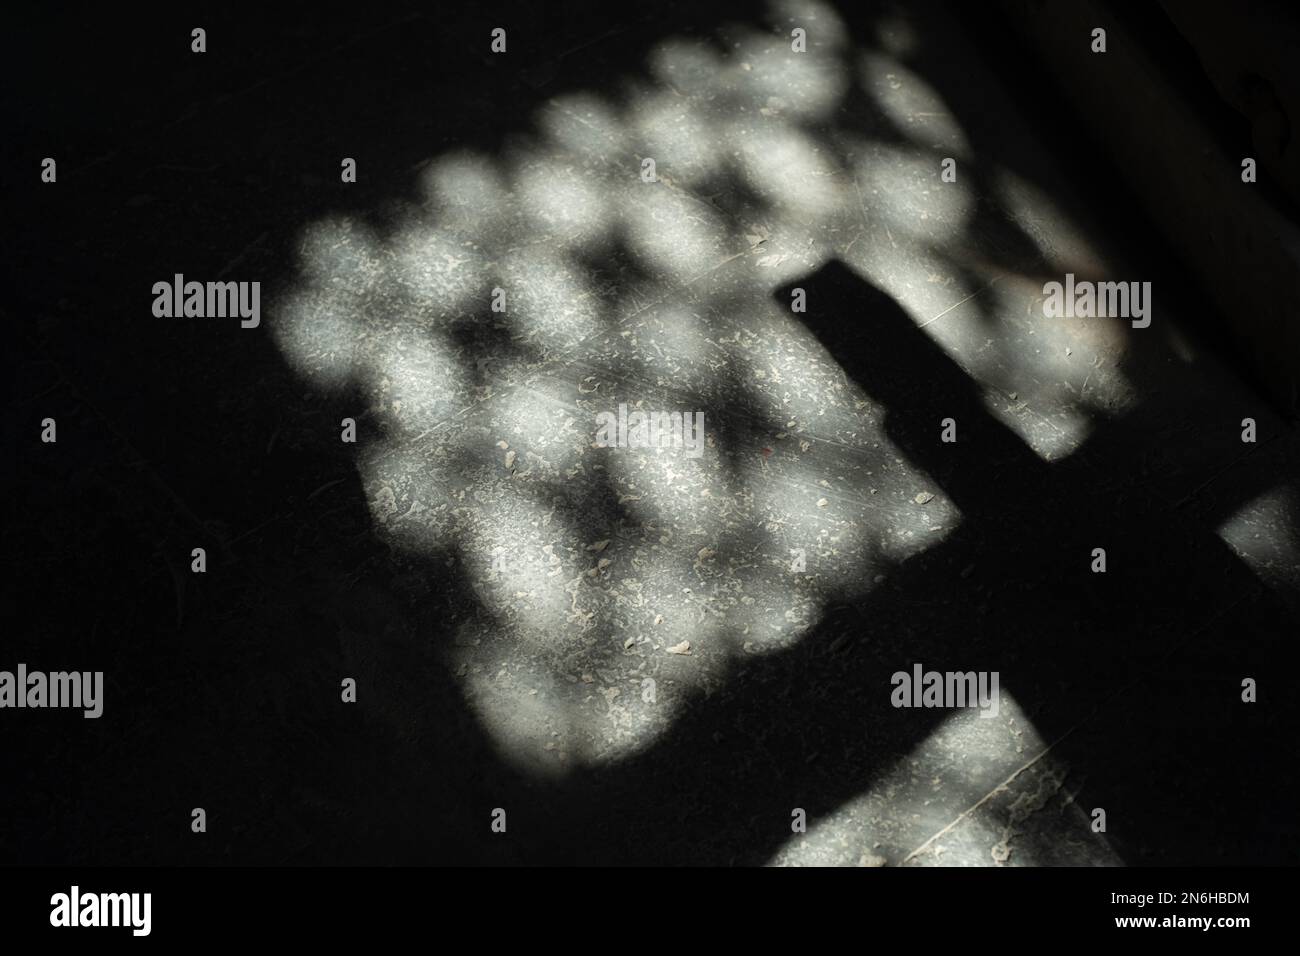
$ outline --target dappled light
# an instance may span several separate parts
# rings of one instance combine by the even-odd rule
[[[772,32],[731,24],[710,39],[667,37],[609,90],[569,92],[544,102],[533,117],[538,135],[518,139],[501,155],[454,151],[430,157],[416,179],[422,202],[398,233],[381,239],[347,218],[304,228],[299,283],[280,303],[274,329],[287,358],[308,379],[334,388],[359,385],[382,437],[366,442],[357,459],[378,533],[411,555],[452,553],[500,636],[477,635],[474,667],[462,670],[465,697],[506,759],[543,778],[629,758],[661,741],[684,702],[727,682],[738,660],[791,650],[821,622],[828,606],[860,600],[890,581],[891,570],[947,540],[963,523],[962,508],[881,429],[890,404],[872,395],[776,292],[838,260],[890,295],[914,323],[980,380],[984,408],[1048,462],[1073,454],[1087,437],[1095,410],[1060,363],[1071,329],[1054,333],[1026,320],[1039,298],[1032,262],[999,257],[975,232],[975,208],[991,205],[1030,232],[1029,248],[1053,261],[1093,255],[1066,218],[1018,174],[991,166],[947,184],[933,174],[941,157],[972,158],[961,120],[904,57],[925,40],[905,19],[881,29],[892,40],[879,49],[855,48],[834,10],[816,3],[782,4],[772,14],[811,24],[811,55],[797,56]],[[647,450],[601,451],[591,440],[594,416],[625,402],[637,408],[705,409],[709,444],[702,460]],[[1033,337],[1014,351],[965,345],[974,316]],[[1097,343],[1109,356],[1096,381],[1115,385],[1123,335]],[[871,343],[872,313],[843,316]],[[673,647],[690,666],[657,663]],[[790,573],[794,554],[810,563],[809,574]],[[611,651],[636,663],[609,665]]]

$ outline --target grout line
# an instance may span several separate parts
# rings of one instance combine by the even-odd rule
[[[1004,273],[1000,273],[988,282],[977,290],[933,317],[919,324],[917,328],[924,328],[961,306],[975,298],[990,288],[1007,275]]]

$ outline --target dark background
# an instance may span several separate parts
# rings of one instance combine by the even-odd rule
[[[96,5],[9,13],[3,52],[4,270],[5,508],[0,668],[104,670],[106,716],[27,710],[0,714],[0,863],[252,864],[578,862],[763,863],[779,847],[793,804],[824,814],[867,787],[874,769],[906,752],[929,728],[858,694],[868,661],[838,651],[837,636],[869,626],[935,647],[963,638],[987,595],[946,574],[942,601],[930,601],[932,574],[979,557],[1004,594],[976,630],[979,661],[1018,674],[1045,740],[1070,724],[1051,702],[1062,675],[1101,698],[1154,666],[1141,638],[1153,629],[1205,629],[1190,652],[1106,734],[1124,734],[1122,748],[1080,734],[1066,745],[1096,805],[1123,806],[1130,821],[1111,841],[1129,865],[1295,862],[1294,597],[1267,588],[1213,536],[1189,530],[1168,502],[1098,497],[1086,466],[1044,466],[986,419],[970,384],[886,297],[834,262],[804,281],[818,304],[806,321],[853,380],[890,408],[889,437],[936,472],[973,521],[957,538],[903,566],[891,596],[833,609],[799,649],[743,667],[724,700],[698,701],[651,752],[619,766],[535,782],[503,763],[462,701],[444,652],[456,624],[481,617],[456,554],[432,554],[415,570],[374,536],[350,448],[337,440],[337,423],[360,397],[318,394],[286,367],[267,332],[266,305],[292,276],[291,240],[304,222],[342,211],[383,225],[385,209],[408,199],[413,165],[454,145],[497,151],[544,100],[568,89],[599,88],[638,63],[660,37],[756,17],[748,4],[690,2],[642,6],[590,2],[447,10],[423,4],[138,15]],[[148,289],[175,273],[210,279],[243,255],[238,275],[263,280],[263,329],[244,333],[232,323],[154,321]],[[1104,221],[1108,203],[1127,212],[1114,238],[1169,274],[1182,274],[1116,169],[1074,147],[1057,157]],[[1024,58],[1024,44],[997,18],[957,13],[1050,143],[1074,123]],[[377,674],[408,715],[401,727],[338,704],[342,629],[379,632]],[[1113,549],[1141,553],[1141,573],[1066,587],[1062,545],[1104,527]],[[969,460],[928,462],[920,424],[953,407],[989,440]],[[1120,474],[1142,457],[1142,415],[1093,440],[1083,461]],[[1223,719],[1190,714],[1209,688],[1231,695],[1242,671],[1269,678],[1258,708]],[[872,739],[849,769],[803,762],[805,735],[848,741],[866,726]],[[1255,374],[1205,308],[1200,329],[1249,382]],[[865,307],[885,317],[869,349],[836,316]],[[509,21],[511,68],[482,54],[490,27]],[[485,823],[491,807],[510,807],[512,838],[494,840]],[[877,9],[841,4],[845,18],[864,42]],[[338,156],[354,155],[365,174],[355,186],[337,182]],[[552,53],[611,32],[611,38],[557,64]],[[42,156],[59,158],[57,187],[38,182]],[[1213,595],[1234,609],[1216,621],[1198,618]],[[58,445],[39,443],[39,419],[58,419]],[[208,574],[189,574],[190,548],[207,548]],[[209,53],[190,54],[189,30],[207,28]],[[1008,480],[1033,507],[1004,512]],[[190,834],[193,806],[208,809],[208,834]],[[946,77],[941,91],[962,103],[961,77]],[[1272,478],[1295,488],[1290,467]]]

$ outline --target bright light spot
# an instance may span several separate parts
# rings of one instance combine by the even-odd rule
[[[902,135],[933,153],[936,181],[938,157],[947,156],[968,160],[972,155],[966,135],[943,99],[926,81],[894,57],[875,53],[865,53],[860,60],[860,73],[864,87]]]
[[[717,79],[727,68],[726,64],[709,45],[700,41],[677,38],[669,38],[656,45],[649,56],[648,63],[652,77],[661,85],[677,90],[684,94],[708,97],[714,93]]]
[[[589,240],[597,237],[606,224],[602,198],[588,171],[567,161],[556,158],[540,159],[533,157],[519,168],[515,175],[516,191],[537,229],[566,234],[577,232]]]
[[[557,251],[541,244],[519,247],[505,255],[500,264],[504,282],[508,287],[508,325],[515,340],[535,346],[544,354],[547,349],[565,349],[599,331],[603,326],[600,300],[594,293],[585,270],[570,259],[557,255]]]
[[[481,252],[442,230],[424,227],[410,227],[392,240],[390,254],[392,265],[389,276],[389,292],[400,290],[410,297],[414,310],[404,310],[402,318],[422,327],[443,328],[446,320],[463,309],[476,312],[486,307],[486,300],[473,302],[474,295],[486,296],[488,277]],[[372,310],[380,313],[379,318],[386,327],[396,318],[391,312]]]
[[[794,218],[803,219],[828,215],[837,210],[843,201],[837,168],[830,154],[819,149],[809,137],[789,127],[754,129],[751,133],[734,138],[739,150],[740,169],[754,191],[771,198],[778,208]]]
[[[640,152],[655,159],[659,174],[669,176],[675,185],[686,186],[698,182],[717,172],[719,160],[716,143],[716,129],[681,97],[666,93],[657,93],[648,97],[635,122]]]
[[[763,115],[783,116],[790,120],[811,121],[832,117],[849,88],[849,78],[840,58],[820,56],[811,52],[803,54],[791,53],[789,36],[775,38],[770,34],[741,30],[736,56],[746,66],[728,74],[725,89],[732,103]],[[815,31],[809,30],[810,50],[816,38]]]
[[[463,365],[455,361],[428,336],[408,333],[399,333],[388,338],[373,357],[371,394],[382,410],[384,421],[397,431],[398,440],[423,433],[466,404],[473,384]]]
[[[372,288],[383,276],[380,245],[372,231],[362,224],[346,218],[330,218],[315,223],[305,228],[299,247],[300,268],[307,279],[332,290],[361,294]]]
[[[807,31],[810,50],[821,52],[839,51],[848,45],[850,39],[848,30],[836,10],[831,6],[818,0],[773,0],[769,4],[768,19],[787,30],[800,26]]]
[[[427,201],[434,211],[452,214],[458,213],[477,217],[490,216],[504,207],[507,194],[505,183],[496,171],[495,161],[490,157],[482,154],[459,152],[442,156],[429,165],[421,176],[421,186]]]
[[[698,275],[704,266],[721,261],[730,250],[725,223],[720,214],[706,204],[660,182],[623,192],[623,217],[629,245],[638,258],[655,273],[657,278],[673,281],[686,281]]]
[[[856,169],[856,177],[863,199],[874,217],[891,227],[896,239],[904,237],[935,247],[942,247],[965,240],[965,229],[973,214],[975,204],[967,179],[960,176],[954,183],[941,183],[939,158],[910,148],[899,148],[883,144],[876,144],[865,152]]]
[[[353,318],[353,302],[328,291],[305,286],[288,293],[277,305],[271,324],[273,334],[282,353],[298,373],[315,380],[324,387],[338,389],[345,387],[356,371],[358,329]]]
[[[1293,529],[1300,528],[1300,505],[1291,489],[1282,487],[1263,494],[1253,500],[1220,526],[1217,533],[1225,543],[1266,582],[1275,582],[1293,589],[1300,580],[1300,541]]]
[[[630,156],[632,150],[627,141],[623,122],[613,107],[596,95],[584,91],[559,97],[544,104],[538,116],[538,125],[547,132],[557,146],[577,158],[588,160],[607,161]]]

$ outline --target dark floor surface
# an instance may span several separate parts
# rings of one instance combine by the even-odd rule
[[[62,63],[40,92],[4,101],[22,133],[2,153],[33,185],[6,187],[19,231],[0,312],[20,345],[9,354],[1,666],[105,671],[105,716],[10,710],[0,717],[0,861],[99,863],[581,862],[1012,865],[1295,862],[1296,623],[1300,607],[1300,438],[1204,339],[1214,320],[1110,178],[1014,78],[1016,67],[944,4],[773,5],[564,5],[564,12],[445,14],[423,4],[329,18],[308,13],[137,24],[92,13],[75,26],[29,23],[16,64]],[[1153,323],[1042,317],[1042,283],[1063,274],[1155,282]],[[593,447],[595,415],[619,406],[706,413],[703,455]],[[930,669],[999,672],[999,715],[892,708],[890,675],[919,661]],[[173,277],[262,281],[262,323],[153,317],[151,286]],[[57,185],[36,182],[44,155],[59,159]],[[507,54],[487,52],[492,27],[508,28]],[[188,52],[194,25],[208,29],[208,53]],[[341,158],[357,159],[358,183],[339,182]],[[939,182],[941,158],[958,160],[957,183]],[[1244,677],[1259,680],[1259,703],[1240,702]],[[39,443],[44,417],[57,419],[58,444]],[[792,808],[808,812],[808,834],[791,834]],[[356,418],[359,442],[340,442],[342,418]],[[792,27],[807,29],[807,53],[790,52]],[[1242,418],[1258,420],[1258,443],[1241,442]],[[357,680],[358,703],[340,702],[342,678]],[[207,833],[189,832],[193,807],[207,810]],[[190,573],[193,547],[207,549],[208,571]],[[943,418],[956,420],[958,442],[938,441]],[[494,807],[507,810],[507,833],[489,831]],[[1107,549],[1107,573],[1090,573],[1095,547]],[[493,288],[506,290],[506,313],[489,311]]]

